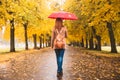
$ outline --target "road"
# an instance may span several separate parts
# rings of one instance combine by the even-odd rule
[[[0,61],[0,80],[120,80],[120,58],[113,58],[97,56],[88,54],[88,53],[83,50],[76,48],[71,47],[67,47],[64,57],[63,70],[64,75],[63,75],[62,79],[58,79],[56,76],[57,65],[56,64],[56,57],[54,52],[55,51],[50,48],[46,48],[38,50],[25,52],[23,54],[17,55],[19,54],[18,52],[16,56],[12,58],[8,58],[8,60],[2,61]]]

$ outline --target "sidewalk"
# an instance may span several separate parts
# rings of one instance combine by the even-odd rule
[[[62,80],[119,80],[120,78],[120,58],[115,58],[99,57],[91,55],[81,51],[81,50],[76,48],[68,47],[65,52],[64,59],[63,70],[64,74]],[[27,52],[23,54],[19,55],[14,58],[10,58],[10,59],[4,62],[0,62],[0,80],[58,80],[56,76],[57,65],[56,64],[56,59],[54,51],[50,48],[46,48],[44,49],[38,50],[27,53],[29,52]]]

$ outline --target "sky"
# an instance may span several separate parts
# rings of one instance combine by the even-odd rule
[[[49,0],[48,4],[48,8],[49,6],[52,2],[57,2],[61,5],[63,5],[65,1],[66,0]]]

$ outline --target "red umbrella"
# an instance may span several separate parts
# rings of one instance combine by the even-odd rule
[[[48,18],[56,19],[57,18],[61,18],[65,20],[77,20],[78,19],[73,13],[62,11],[58,11],[60,12],[55,12],[49,15]]]

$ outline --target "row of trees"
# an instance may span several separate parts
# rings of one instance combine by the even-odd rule
[[[84,47],[88,48],[88,45],[90,49],[94,49],[101,50],[101,44],[108,43],[106,44],[111,44],[111,52],[116,53],[117,53],[116,44],[120,45],[120,36],[119,38],[120,30],[120,25],[119,27],[120,21],[120,8],[119,1],[117,0],[84,0],[70,0],[72,1],[66,0],[65,6],[64,7],[65,11],[69,11],[75,13],[78,17],[80,19],[74,22],[70,21],[65,24],[69,26],[68,28],[70,32],[68,33],[70,34],[69,39],[70,42],[82,42],[83,45],[85,42],[86,46]]]
[[[52,28],[51,23],[52,25],[51,20],[50,22],[46,16],[48,16],[48,14],[50,14],[49,6],[47,6],[48,2],[47,0],[0,0],[0,27],[5,26],[6,28],[4,36],[4,39],[9,40],[10,40],[10,52],[14,52],[15,50],[15,40],[18,40],[23,42],[24,40],[25,42],[25,48],[27,51],[28,47],[28,38],[30,38],[34,35],[33,34],[39,35],[44,34],[50,34],[51,26]],[[49,25],[45,25],[48,23],[50,23]],[[37,36],[38,38],[36,39],[39,39],[39,36]]]

